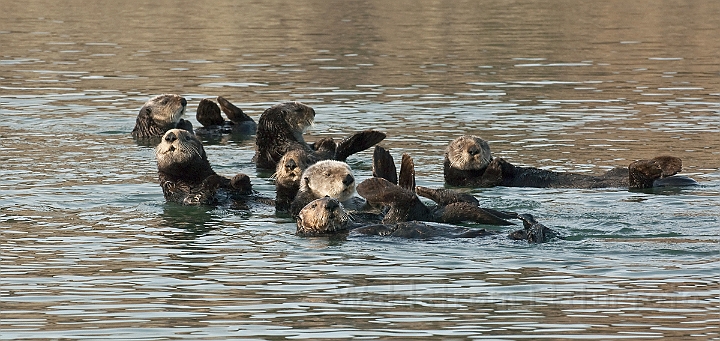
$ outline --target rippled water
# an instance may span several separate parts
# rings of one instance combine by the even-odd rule
[[[713,1],[540,1],[531,3],[458,1],[232,2],[71,2],[0,1],[0,196],[0,339],[212,340],[310,338],[407,339],[587,339],[720,338],[720,39],[720,3]],[[293,222],[269,209],[239,211],[221,207],[184,207],[166,203],[157,184],[153,148],[136,144],[129,135],[142,102],[159,93],[178,93],[189,99],[188,118],[197,126],[193,112],[201,98],[223,95],[256,118],[271,104],[297,99],[313,106],[318,114],[309,141],[374,127],[389,134],[383,143],[397,159],[404,151],[414,156],[419,185],[442,186],[442,152],[451,138],[474,133],[490,140],[494,153],[515,163],[559,170],[596,173],[643,158],[667,153],[684,158],[684,172],[702,183],[701,187],[672,191],[653,191],[496,188],[471,190],[487,207],[528,212],[567,238],[538,246],[498,239],[415,241],[356,236],[345,241],[296,237]],[[204,142],[211,162],[220,174],[250,173],[256,189],[270,196],[274,188],[268,173],[254,170],[252,138]],[[360,180],[370,176],[370,152],[349,159]]]

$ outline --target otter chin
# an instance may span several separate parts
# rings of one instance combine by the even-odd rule
[[[186,109],[187,103],[185,98],[175,94],[162,94],[152,98],[145,103],[140,110],[136,119],[136,123],[132,133],[133,137],[140,138],[159,137],[169,130],[175,128],[179,128],[192,131],[192,126],[189,122],[182,119]]]

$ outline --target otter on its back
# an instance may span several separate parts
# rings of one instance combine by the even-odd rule
[[[662,156],[647,160],[640,160],[632,163],[627,167],[617,167],[600,175],[583,174],[570,172],[558,172],[532,167],[524,167],[516,166],[501,158],[492,158],[487,142],[478,137],[469,135],[460,137],[450,142],[445,152],[444,169],[444,177],[447,184],[453,186],[491,187],[495,186],[550,188],[589,188],[628,187],[632,189],[647,188],[666,185],[675,186],[685,186],[697,184],[694,180],[683,177],[672,178],[681,168],[682,162],[679,158],[670,156]]]
[[[215,173],[208,160],[202,144],[191,132],[181,129],[171,129],[163,135],[162,141],[156,148],[156,156],[159,180],[164,196],[167,201],[175,202],[186,205],[217,204],[221,199],[230,197],[234,195],[252,195],[252,187],[249,177],[244,174],[239,174],[231,179],[226,178]],[[218,191],[224,190],[223,195]]]
[[[145,103],[140,110],[136,119],[136,124],[131,134],[136,138],[144,138],[161,136],[170,129],[179,128],[192,131],[192,126],[189,122],[182,119],[187,105],[186,99],[178,95],[172,94],[163,94],[152,98]]]

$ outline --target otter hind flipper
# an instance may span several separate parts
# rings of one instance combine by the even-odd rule
[[[528,214],[518,214],[517,217],[523,221],[524,228],[510,233],[508,237],[514,240],[525,240],[529,243],[543,243],[558,237],[558,235],[555,231],[536,221],[532,215]]]
[[[209,99],[203,98],[199,103],[196,112],[196,118],[199,123],[204,127],[217,126],[221,126],[224,124],[224,120],[221,115],[221,111],[219,106],[213,101]]]
[[[386,137],[386,134],[375,130],[367,130],[354,134],[353,135],[343,140],[338,144],[336,149],[335,160],[344,161],[351,155],[367,149],[380,142]]]
[[[231,121],[235,123],[250,121],[255,121],[246,114],[239,108],[221,96],[218,96],[217,99],[220,107],[227,117]]]
[[[415,194],[396,185],[383,178],[369,178],[360,183],[356,188],[358,194],[370,202],[375,203],[392,204],[402,202],[407,202],[416,198]]]
[[[397,170],[392,157],[390,153],[384,148],[380,146],[376,145],[374,150],[373,157],[372,173],[373,177],[383,178],[394,184],[398,184]]]
[[[399,186],[410,191],[415,192],[416,183],[415,180],[415,173],[414,162],[410,155],[405,152],[402,156],[401,164],[398,182]]]

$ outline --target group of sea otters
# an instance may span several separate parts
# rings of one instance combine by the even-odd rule
[[[275,206],[276,212],[286,212],[297,221],[297,235],[307,236],[360,234],[412,238],[470,238],[498,234],[481,228],[469,228],[458,224],[512,225],[511,219],[522,220],[523,228],[508,234],[511,239],[539,243],[560,237],[558,233],[538,222],[531,215],[480,207],[478,199],[471,195],[452,189],[433,189],[416,185],[413,159],[403,153],[399,173],[389,152],[378,144],[387,136],[383,133],[373,130],[360,131],[338,142],[328,137],[308,144],[302,135],[314,122],[315,110],[299,102],[286,102],[272,106],[262,113],[257,123],[240,109],[222,97],[217,97],[217,102],[203,98],[198,105],[196,119],[203,126],[194,130],[191,123],[183,118],[187,104],[186,98],[172,94],[162,94],[147,101],[140,110],[132,134],[137,139],[160,139],[155,149],[159,179],[166,201],[189,205],[215,205],[228,203],[237,207],[248,207],[249,203]],[[633,162],[626,168],[619,167],[597,176],[516,166],[500,158],[493,158],[488,143],[479,137],[466,135],[451,141],[444,154],[444,177],[447,185],[455,187],[488,187],[499,186],[522,187],[579,188],[625,187],[635,189],[670,186],[690,186],[698,183],[688,177],[675,175],[682,169],[682,161],[677,157],[663,156]],[[267,198],[253,191],[250,176],[240,173],[229,179],[213,171],[199,137],[210,137],[225,134],[256,135],[253,161],[258,168],[274,170],[276,198]],[[371,177],[356,185],[352,169],[345,161],[349,156],[374,146]],[[435,204],[427,205],[419,196],[432,200]],[[362,198],[353,195],[356,191]]]

